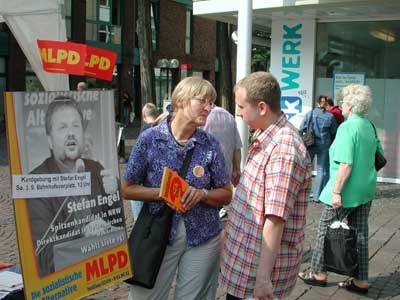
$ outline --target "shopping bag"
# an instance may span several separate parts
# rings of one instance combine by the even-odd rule
[[[350,276],[355,276],[358,272],[358,260],[357,237],[357,233],[356,229],[348,226],[347,224],[340,221],[336,221],[329,226],[328,226],[324,244],[324,255],[326,270],[339,274]]]

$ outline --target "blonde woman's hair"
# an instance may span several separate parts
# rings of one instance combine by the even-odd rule
[[[214,103],[216,97],[216,93],[215,89],[210,82],[206,80],[199,77],[188,77],[179,82],[179,83],[175,88],[172,94],[172,105],[176,111],[177,107],[177,102],[186,102],[190,100],[195,97],[202,97],[202,98],[206,96],[211,98]]]
[[[351,112],[356,114],[365,115],[367,114],[371,106],[372,102],[372,95],[370,87],[365,85],[354,84],[350,84],[342,89],[339,98],[339,102],[341,103],[345,102],[352,106]]]

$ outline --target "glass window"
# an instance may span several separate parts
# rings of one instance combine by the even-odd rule
[[[0,57],[0,126],[1,126],[5,125],[2,123],[4,119],[4,93],[6,90],[6,60],[4,57]],[[4,129],[5,128],[0,127],[0,131]]]
[[[86,0],[86,18],[89,20],[97,21],[97,9],[96,0]]]
[[[111,26],[112,28],[111,27],[112,33],[111,31],[112,39],[112,43],[115,44],[121,44],[121,27],[119,26]]]
[[[368,78],[400,78],[400,60],[394,59],[400,47],[397,34],[400,27],[400,21],[391,21],[387,22],[359,22],[331,23],[319,24],[317,31],[317,77],[323,77],[332,78],[333,73],[338,71],[355,72],[365,72]]]
[[[33,92],[44,91],[44,89],[36,75],[28,75],[25,77],[26,85],[26,91],[29,92]]]
[[[121,7],[120,0],[113,0],[112,3],[112,24],[117,25],[121,25]]]
[[[6,73],[6,61],[4,57],[0,57],[0,76],[3,72],[3,74]]]
[[[66,24],[66,34],[68,39],[72,38],[71,37],[71,20],[70,18],[66,18],[65,20]]]
[[[86,23],[86,40],[95,41],[97,41],[97,24],[91,23]]]
[[[101,24],[99,26],[99,31],[98,41],[102,42],[107,43],[110,41],[110,36],[111,34],[110,30],[110,26]]]
[[[186,26],[185,45],[185,54],[191,54],[192,52],[192,44],[193,24],[193,14],[192,10],[188,9],[186,12]]]
[[[71,17],[71,0],[65,0],[64,3],[64,10],[65,16],[70,17]]]
[[[400,149],[399,138],[400,126],[398,109],[392,109],[398,107],[398,96],[400,92],[400,42],[398,33],[400,29],[400,21],[374,21],[370,22],[343,22],[318,24],[317,29],[316,76],[315,95],[325,94],[333,97],[334,74],[338,72],[351,73],[361,73],[365,75],[365,84],[371,88],[373,102],[367,117],[375,124],[385,152],[385,157],[390,161],[399,161]],[[395,163],[385,167],[378,175],[390,178],[400,178],[400,170]]]

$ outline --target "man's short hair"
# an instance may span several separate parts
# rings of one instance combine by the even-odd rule
[[[327,97],[326,100],[327,104],[330,106],[334,106],[334,103],[331,97]]]
[[[55,112],[61,109],[68,107],[72,108],[76,110],[80,116],[82,125],[82,129],[84,126],[83,114],[77,102],[73,99],[67,96],[58,96],[49,104],[45,117],[45,124],[46,134],[49,135],[51,131],[52,122],[51,121],[53,116]]]
[[[325,99],[325,102],[327,100],[327,96],[323,95],[320,95],[317,100],[317,102],[319,105],[322,101],[322,99]]]
[[[159,114],[157,107],[152,103],[146,103],[143,107],[142,112],[144,116],[149,117],[157,118]]]
[[[272,111],[280,111],[280,105],[281,91],[279,83],[271,73],[259,71],[261,72],[255,72],[248,75],[237,83],[234,88],[235,93],[239,88],[245,88],[247,96],[247,101],[253,104],[257,104],[262,101],[268,104]]]
[[[79,82],[77,85],[77,90],[83,89],[81,90],[87,90],[87,86],[86,82]]]

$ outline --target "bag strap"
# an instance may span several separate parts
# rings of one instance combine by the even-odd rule
[[[372,122],[372,121],[369,120],[369,121],[371,124],[374,130],[376,140],[378,141],[379,139],[377,135],[376,127],[375,126]],[[378,142],[377,143],[378,145]]]
[[[307,130],[309,131],[313,131],[313,108],[311,111],[310,118],[308,122]]]
[[[339,218],[338,210],[337,209],[333,209],[335,210],[336,220],[341,222],[343,220]]]
[[[187,171],[191,161],[192,155],[193,157],[194,147],[187,151],[186,156],[182,165],[178,173],[184,180],[186,176],[187,175]]]
[[[378,138],[376,128],[374,124],[369,120],[369,121],[371,124],[374,130],[375,136],[378,140]]]

